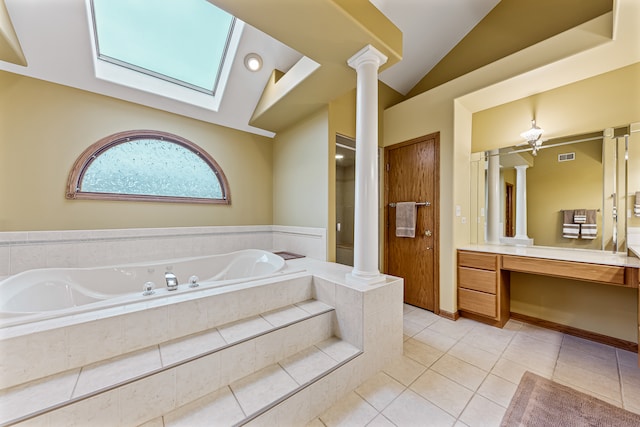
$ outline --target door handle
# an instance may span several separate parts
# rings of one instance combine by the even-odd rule
[[[426,230],[424,233],[425,236],[430,237],[432,236],[432,231],[430,230]]]

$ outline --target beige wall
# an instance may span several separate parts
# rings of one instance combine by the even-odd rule
[[[556,138],[600,131],[610,127],[616,127],[636,122],[640,116],[640,62],[631,65],[560,87],[496,106],[473,114],[472,152],[483,151],[521,143],[520,133],[529,128],[531,119],[535,118],[539,126],[544,129],[543,139]]]
[[[328,109],[324,108],[277,135],[274,141],[273,198],[274,211],[273,216],[273,224],[282,225],[318,227],[327,228],[328,220],[328,166],[329,152]]]
[[[272,224],[272,172],[273,156],[271,139],[214,125],[107,97],[26,77],[0,72],[0,159],[0,231],[25,230],[46,230],[231,225]],[[132,129],[153,129],[177,134],[197,144],[214,157],[228,178],[232,201],[231,206],[166,203],[66,200],[64,196],[67,177],[75,159],[90,145],[99,139],[116,132]]]
[[[455,259],[455,248],[470,244],[469,208],[470,204],[470,152],[482,150],[518,143],[519,133],[529,126],[533,107],[541,125],[546,132],[548,119],[550,134],[559,136],[601,129],[617,124],[636,122],[640,116],[640,82],[637,77],[640,73],[639,63],[589,78],[583,81],[558,86],[557,90],[541,91],[538,95],[513,101],[514,93],[530,92],[532,87],[544,87],[544,75],[554,76],[554,67],[547,67],[544,72],[525,74],[514,79],[508,69],[510,59],[516,60],[518,55],[469,74],[412,98],[385,111],[384,145],[390,145],[436,131],[440,131],[441,151],[440,180],[441,184],[440,271],[440,308],[447,311],[457,311]],[[603,308],[602,318],[612,322],[604,327],[608,330],[616,329],[616,306],[619,299],[610,287],[602,287],[600,292],[583,292],[583,303]],[[539,308],[536,312],[545,317],[540,301],[555,301],[556,295],[551,286],[522,293],[522,304],[515,304],[514,312],[524,305]],[[474,113],[482,105],[498,109],[507,114],[480,128],[476,121],[484,112]],[[586,310],[577,311],[572,326],[589,330],[593,324]],[[557,304],[570,314],[576,309],[558,295]],[[578,56],[561,63],[556,67],[566,73],[571,69],[570,65]],[[527,300],[528,296],[549,291],[543,299]],[[480,130],[486,137],[482,144],[476,143]],[[456,205],[461,207],[461,217],[454,216]],[[522,85],[513,91],[515,80]],[[520,285],[517,277],[513,282],[516,288]]]
[[[601,249],[603,232],[602,223],[603,170],[602,159],[602,139],[570,145],[548,148],[540,151],[534,159],[534,166],[527,169],[527,224],[529,237],[533,238],[535,245],[579,248],[584,249]],[[572,210],[574,209],[597,209],[598,234],[595,240],[562,238],[562,210]],[[575,160],[566,162],[558,162],[558,154],[575,152]]]
[[[517,273],[511,273],[511,311],[546,320],[614,337],[632,342],[638,342],[638,300],[637,289],[633,289],[607,285]]]

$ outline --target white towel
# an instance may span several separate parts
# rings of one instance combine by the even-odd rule
[[[563,237],[566,238],[576,239],[579,237],[580,229],[580,225],[578,224],[563,224]]]
[[[583,239],[596,239],[597,235],[597,225],[595,224],[582,224],[580,227],[580,237]]]
[[[573,218],[573,223],[576,224],[583,224],[587,222],[586,210],[584,209],[579,209],[574,211]]]
[[[565,238],[576,239],[579,237],[580,229],[580,225],[573,223],[574,214],[574,210],[562,210],[563,215],[562,236]]]
[[[583,239],[596,239],[598,231],[597,228],[596,216],[597,214],[596,210],[586,210],[586,223],[580,225],[580,237]]]
[[[400,202],[396,204],[396,237],[404,237],[413,238],[415,237],[416,221],[416,202]]]

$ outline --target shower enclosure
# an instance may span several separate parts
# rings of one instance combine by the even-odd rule
[[[355,140],[349,138],[342,135],[336,135],[336,199],[335,203],[336,209],[336,263],[353,266],[354,228],[355,182]]]

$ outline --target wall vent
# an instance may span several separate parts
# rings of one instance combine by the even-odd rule
[[[558,162],[562,162],[575,160],[575,153],[574,152],[570,153],[558,154]]]

